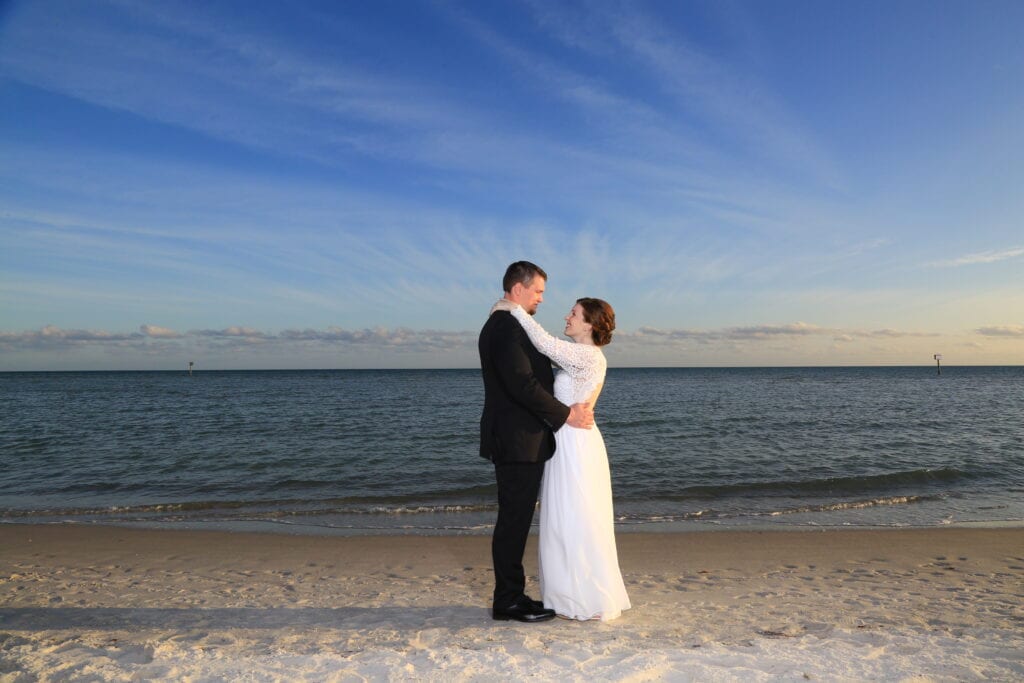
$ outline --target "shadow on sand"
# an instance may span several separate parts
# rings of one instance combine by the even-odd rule
[[[150,629],[175,630],[271,629],[321,627],[349,629],[370,629],[379,627],[397,631],[411,631],[435,627],[457,628],[488,625],[491,621],[489,611],[481,607],[459,606],[438,606],[434,607],[396,607],[364,608],[360,607],[320,608],[76,608],[63,607],[0,608],[0,631],[41,631],[75,629],[116,630]]]

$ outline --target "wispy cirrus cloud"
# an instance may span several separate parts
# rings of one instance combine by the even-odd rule
[[[674,215],[697,212],[716,222],[755,229],[793,230],[795,222],[778,218],[795,210],[828,212],[818,193],[805,194],[785,183],[769,186],[764,182],[782,167],[815,177],[820,184],[837,185],[838,170],[766,83],[752,82],[728,65],[699,50],[683,34],[670,31],[635,5],[624,11],[598,4],[579,7],[533,3],[531,9],[536,24],[551,40],[548,44],[524,43],[466,11],[451,13],[468,34],[502,57],[533,87],[565,105],[556,116],[573,124],[544,143],[557,153],[534,170],[557,178],[562,187],[578,184],[589,189],[589,201],[594,202],[593,187],[609,187],[601,212],[627,221],[644,222],[645,209],[670,207]],[[743,161],[744,172],[737,172],[734,156],[742,149],[758,158]],[[615,199],[625,192],[634,199],[620,217]],[[655,90],[638,88],[637,80],[656,84]],[[588,140],[581,145],[570,144],[581,132]],[[767,167],[777,169],[771,173],[756,172]]]
[[[606,7],[587,7],[587,14],[596,15],[608,40],[653,71],[657,81],[674,100],[673,118],[689,117],[705,138],[710,129],[729,140],[742,141],[742,148],[763,154],[770,162],[813,173],[828,184],[837,184],[839,176],[836,165],[828,159],[809,131],[800,126],[798,118],[767,83],[758,79],[751,71],[741,72],[732,65],[701,49],[685,35],[635,7]],[[562,28],[562,33],[571,45],[581,43],[579,30]],[[594,24],[591,20],[588,24],[592,32]],[[588,38],[584,43],[594,45]]]
[[[954,259],[933,262],[930,265],[934,267],[954,267],[993,263],[1013,259],[1024,255],[1024,247],[1013,247],[1005,249],[985,251],[968,254]]]
[[[360,69],[342,55],[328,53],[310,54],[299,39],[250,22],[245,29],[219,15],[214,7],[101,2],[88,7],[62,6],[67,21],[49,21],[55,10],[45,2],[21,8],[20,29],[0,45],[0,65],[11,77],[87,102],[136,114],[144,119],[178,126],[227,142],[332,166],[344,166],[367,157],[444,168],[468,168],[487,161],[495,169],[494,146],[509,156],[524,140],[502,144],[487,113],[436,88],[394,72]],[[296,18],[314,22],[307,9],[297,9]]]
[[[418,171],[388,175],[390,189],[412,177],[418,193],[426,183],[460,199],[442,209],[407,204],[401,191],[387,197],[336,183],[310,191],[311,182],[289,184],[214,167],[198,168],[112,156],[83,160],[34,158],[35,182],[73,193],[87,181],[90,187],[66,222],[81,224],[62,231],[21,230],[18,238],[40,253],[72,238],[83,241],[60,270],[75,273],[82,255],[129,270],[139,260],[176,281],[189,269],[212,270],[217,295],[232,288],[223,284],[256,280],[246,291],[259,291],[271,272],[287,283],[310,283],[301,296],[314,305],[335,291],[362,286],[342,279],[337,273],[360,274],[368,287],[346,301],[371,301],[366,310],[386,310],[377,301],[422,297],[423,282],[452,263],[480,272],[478,282],[492,282],[507,262],[525,253],[548,266],[581,244],[586,250],[581,284],[593,286],[596,272],[641,273],[646,292],[654,280],[664,277],[669,291],[764,270],[766,263],[787,264],[786,258],[763,258],[771,245],[735,237],[789,230],[800,222],[786,217],[795,205],[827,226],[810,196],[743,178],[682,110],[697,107],[701,119],[718,121],[720,110],[743,110],[756,117],[769,110],[734,100],[751,84],[691,46],[679,48],[653,17],[631,16],[629,29],[617,27],[622,17],[610,10],[586,8],[589,53],[596,45],[603,56],[595,68],[551,46],[575,42],[557,29],[543,46],[510,32],[471,5],[464,13],[466,30],[518,68],[519,79],[500,69],[497,78],[559,102],[540,125],[524,125],[514,111],[494,110],[485,98],[461,97],[444,81],[415,78],[402,71],[354,64],[341,50],[310,51],[296,35],[258,22],[224,22],[215,6],[99,3],[87,11],[72,5],[67,21],[53,23],[45,3],[27,5],[21,27],[0,50],[0,64],[17,79],[89,102],[202,133],[213,138],[338,167],[353,163],[362,171],[366,157],[410,164]],[[518,220],[493,220],[494,205],[474,206],[485,194],[499,205],[530,197],[528,212],[558,216],[516,245],[503,236],[525,232]],[[672,97],[644,95],[634,87],[632,74],[648,74],[654,64],[658,82],[671,76],[680,88],[691,82],[678,73],[695,73],[701,92]],[[362,316],[363,324],[421,324],[419,319],[400,321],[393,310],[382,320]],[[624,50],[633,55],[617,78],[605,75],[604,66],[622,63]],[[755,130],[786,130],[783,115],[754,126]],[[126,232],[132,235],[131,251],[110,246]],[[746,135],[748,121],[727,122],[733,134]],[[774,148],[790,151],[795,128]],[[666,234],[658,250],[651,250],[651,235]],[[431,6],[428,11],[441,17],[458,13]],[[299,7],[295,16],[309,20],[310,7]],[[488,227],[507,247],[487,240]],[[412,233],[433,235],[422,244]]]

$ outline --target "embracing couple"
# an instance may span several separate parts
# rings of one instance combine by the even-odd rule
[[[617,561],[609,465],[601,433],[593,424],[593,406],[603,386],[607,365],[601,347],[610,342],[615,325],[613,308],[600,299],[580,298],[566,317],[565,335],[574,341],[561,340],[547,333],[532,317],[543,298],[547,276],[541,268],[524,260],[509,265],[503,280],[504,298],[496,303],[478,338],[485,395],[481,426],[481,455],[494,463],[498,493],[498,514],[492,541],[495,586],[492,608],[493,619],[538,622],[559,616],[580,620],[612,620],[630,606]],[[538,564],[542,602],[526,596],[523,556],[539,494],[541,502]]]

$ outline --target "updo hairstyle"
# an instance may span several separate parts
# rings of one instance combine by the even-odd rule
[[[582,307],[584,321],[592,325],[591,336],[596,346],[604,346],[610,343],[615,325],[615,314],[613,309],[607,302],[600,299],[584,297],[576,301]]]

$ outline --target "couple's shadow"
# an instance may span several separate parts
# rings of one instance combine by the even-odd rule
[[[444,605],[428,607],[349,607],[327,608],[298,607],[240,608],[208,608],[198,607],[176,608],[45,607],[0,608],[0,631],[43,631],[77,629],[90,630],[133,630],[148,629],[186,631],[244,629],[330,628],[367,630],[380,627],[396,631],[416,631],[432,628],[457,628],[487,625],[491,621],[489,611],[483,607],[456,605]]]

